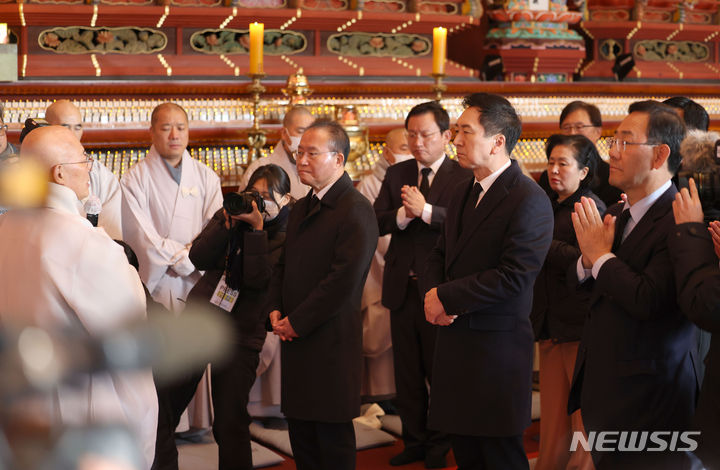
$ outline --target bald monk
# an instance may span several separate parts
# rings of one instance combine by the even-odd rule
[[[275,164],[283,168],[290,178],[291,188],[291,196],[297,200],[307,195],[310,187],[300,181],[293,153],[296,151],[301,138],[306,129],[314,122],[315,118],[308,109],[302,106],[295,106],[287,111],[283,119],[283,127],[280,132],[280,140],[276,145],[272,154],[254,161],[250,163],[242,178],[239,186],[241,190],[245,189],[250,178],[256,169],[263,165]]]
[[[70,328],[79,332],[78,336],[100,336],[128,322],[143,320],[145,316],[145,296],[138,274],[129,264],[122,248],[102,230],[94,227],[78,210],[79,201],[88,196],[91,169],[95,162],[86,157],[82,146],[73,133],[61,126],[51,126],[36,129],[26,137],[21,150],[21,160],[35,161],[47,178],[49,195],[43,208],[10,211],[0,218],[0,323],[5,327],[13,325],[37,325],[54,332]],[[145,463],[141,468],[150,468],[154,453],[155,430],[157,423],[157,404],[151,371],[129,372],[101,372],[81,374],[68,385],[57,386],[47,393],[47,399],[42,402],[41,413],[49,425],[86,425],[98,423],[127,424],[143,451]]]
[[[97,225],[105,230],[112,239],[122,239],[121,210],[121,192],[118,180],[112,172],[100,162],[96,161],[90,174],[90,183],[91,193],[98,197],[102,206],[98,219]],[[71,101],[63,99],[55,102],[48,107],[45,113],[45,119],[49,124],[62,126],[68,128],[80,142],[83,132],[82,117],[80,111]],[[80,207],[84,211],[85,198]]]

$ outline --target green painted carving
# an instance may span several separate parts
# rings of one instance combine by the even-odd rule
[[[42,49],[62,54],[88,54],[97,53],[142,54],[156,53],[164,50],[167,44],[167,37],[162,31],[145,28],[126,27],[118,28],[92,27],[74,26],[76,27],[58,27],[42,31],[38,36],[38,43]]]
[[[358,32],[356,33],[344,33],[331,35],[327,42],[327,49],[331,52],[339,55],[348,56],[400,57],[415,57],[429,54],[431,50],[430,40],[426,37],[414,34],[402,34],[368,33]]]
[[[568,29],[566,25],[562,25],[555,23],[529,22],[504,23],[501,27],[491,29],[486,36],[487,39],[528,39],[577,40],[579,41],[583,39],[576,31]]]
[[[706,62],[711,60],[709,46],[704,43],[689,41],[642,40],[635,43],[633,47],[633,54],[636,60],[655,61],[701,62]]]
[[[221,29],[206,29],[194,33],[190,39],[191,47],[196,51],[208,54],[248,54],[250,42],[249,37],[249,30]],[[272,29],[264,30],[264,53],[268,55],[290,55],[299,53],[305,50],[307,46],[307,39],[302,33]]]

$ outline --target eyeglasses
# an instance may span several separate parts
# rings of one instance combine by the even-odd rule
[[[426,140],[432,136],[436,134],[440,133],[439,129],[438,131],[430,132],[416,133],[412,132],[408,132],[407,136],[409,140],[415,140],[419,138],[423,140]]]
[[[2,136],[6,135],[7,129],[8,131],[8,126],[6,125],[1,125],[0,128],[0,136]]]
[[[614,138],[609,138],[607,141],[609,149],[615,148],[619,152],[624,152],[627,145],[641,145],[656,146],[661,144],[656,143],[646,142],[639,143],[629,142],[621,140]]]
[[[565,132],[575,131],[576,132],[581,132],[583,128],[594,127],[599,127],[591,124],[575,124],[573,125],[565,125],[561,126],[561,130]]]
[[[83,154],[86,158],[87,159],[81,161],[71,162],[60,163],[55,166],[57,166],[75,164],[86,164],[88,168],[89,172],[93,168],[94,160],[87,152],[83,152]]]
[[[292,152],[293,158],[297,161],[302,157],[306,157],[312,160],[316,159],[319,155],[328,154],[332,153],[336,154],[339,152],[333,151],[313,152],[309,152],[301,151],[297,150],[297,151]]]

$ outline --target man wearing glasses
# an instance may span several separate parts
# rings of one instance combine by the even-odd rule
[[[569,413],[580,408],[587,432],[615,431],[660,432],[666,433],[688,431],[695,407],[698,385],[695,328],[681,312],[676,299],[676,287],[668,247],[668,238],[676,236],[671,204],[677,191],[670,181],[681,161],[679,150],[686,131],[685,126],[673,109],[656,101],[634,102],[610,141],[610,183],[627,194],[627,201],[610,207],[603,219],[592,201],[584,197],[575,207],[573,222],[582,255],[577,264],[577,278],[583,287],[592,291],[592,302],[579,349],[569,401]],[[597,470],[636,468],[671,469],[686,468],[688,457],[684,451],[619,451],[599,452],[596,447],[591,450]]]
[[[44,207],[32,210],[11,210],[0,218],[0,253],[2,294],[0,298],[0,321],[4,326],[34,324],[48,329],[52,334],[69,328],[79,333],[77,337],[99,337],[129,322],[143,320],[145,315],[145,296],[137,273],[129,264],[122,248],[103,231],[92,227],[90,223],[78,210],[78,201],[88,196],[89,188],[89,172],[93,163],[84,153],[81,145],[68,129],[58,126],[49,126],[33,130],[23,142],[20,162],[33,162],[47,179],[48,195]],[[127,372],[100,372],[73,375],[72,383],[56,387],[49,392],[41,416],[48,421],[38,424],[49,429],[58,425],[85,426],[95,423],[127,424],[141,445],[146,461],[142,468],[149,468],[152,462],[157,421],[157,404],[152,376],[149,370]]]
[[[355,466],[355,437],[352,419],[359,415],[361,402],[362,344],[361,295],[378,237],[373,211],[367,199],[355,189],[344,167],[350,148],[348,136],[338,123],[317,120],[304,133],[294,156],[302,182],[313,189],[296,203],[289,216],[286,241],[280,264],[274,273],[269,292],[270,320],[274,332],[281,340],[281,408],[287,419],[290,440],[297,470],[353,470]]]
[[[417,276],[423,272],[425,260],[436,242],[442,228],[453,189],[459,181],[469,177],[470,173],[445,156],[445,149],[451,138],[448,113],[436,102],[432,101],[417,105],[410,110],[405,122],[410,150],[414,159],[389,167],[374,206],[381,235],[393,234],[385,259],[382,294],[382,304],[390,310],[397,406],[402,421],[404,450],[390,460],[390,464],[396,466],[424,460],[426,468],[443,468],[450,445],[447,435],[427,429],[427,418],[429,399],[427,384],[431,381],[436,327],[425,320],[421,294],[418,288]]]
[[[585,136],[596,145],[602,134],[602,119],[600,111],[595,105],[581,101],[573,101],[564,107],[560,116],[559,122],[561,134],[574,135],[579,134]],[[590,187],[608,207],[620,200],[621,194],[619,190],[608,183],[609,173],[609,166],[607,162],[601,159],[597,163],[596,178]],[[539,185],[551,196],[553,192],[549,185],[547,171],[543,171],[539,179]]]
[[[111,171],[100,162],[95,162],[90,173],[90,182],[91,194],[97,197],[102,205],[102,209],[98,215],[97,225],[103,228],[112,239],[122,240],[121,209],[121,192],[119,181]],[[69,128],[80,142],[83,134],[82,116],[79,110],[70,100],[57,100],[46,109],[45,118],[50,125],[58,125]]]

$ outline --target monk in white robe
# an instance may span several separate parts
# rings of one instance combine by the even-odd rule
[[[283,127],[280,132],[280,141],[275,145],[273,153],[269,156],[258,159],[250,163],[242,177],[239,186],[240,190],[244,190],[250,178],[256,169],[264,165],[273,164],[280,166],[289,176],[291,188],[291,195],[296,201],[307,195],[310,187],[301,182],[297,170],[295,160],[292,154],[296,151],[301,138],[306,128],[314,122],[315,118],[305,107],[296,106],[287,111],[283,119]]]
[[[90,183],[91,193],[99,199],[102,206],[97,225],[105,230],[111,238],[122,241],[121,206],[121,191],[118,179],[109,169],[100,162],[96,160],[90,173]],[[58,100],[49,106],[45,113],[45,118],[50,125],[60,125],[66,127],[72,131],[80,142],[83,132],[82,117],[78,108],[70,100]],[[81,213],[85,216],[84,207],[86,198],[79,202]]]
[[[151,128],[153,144],[146,158],[132,167],[122,178],[122,211],[124,239],[135,251],[139,261],[141,278],[154,299],[169,310],[177,313],[182,310],[188,293],[201,276],[188,257],[190,244],[222,204],[222,195],[219,177],[207,166],[191,158],[186,149],[188,141],[188,122],[186,112],[176,104],[166,103],[156,107],[153,113]]]
[[[54,332],[69,328],[95,338],[130,322],[143,321],[145,317],[145,295],[137,273],[129,264],[122,248],[101,229],[93,227],[78,210],[78,201],[88,196],[90,169],[93,161],[86,159],[80,142],[66,129],[58,125],[35,129],[26,137],[21,150],[21,160],[34,160],[49,177],[49,195],[44,208],[11,210],[0,218],[0,322],[5,326],[35,325]],[[70,385],[57,386],[40,411],[51,425],[127,424],[132,431],[145,458],[147,469],[153,461],[158,408],[152,376],[148,369],[134,372],[100,372],[82,375]]]
[[[363,320],[363,345],[364,365],[362,391],[363,399],[385,400],[395,395],[394,369],[390,325],[390,311],[381,304],[382,286],[385,254],[389,246],[391,234],[379,237],[362,295],[361,304]],[[393,164],[413,158],[408,146],[407,131],[402,127],[388,132],[382,157],[376,163],[372,172],[362,178],[357,188],[372,204],[378,196],[387,168]]]

